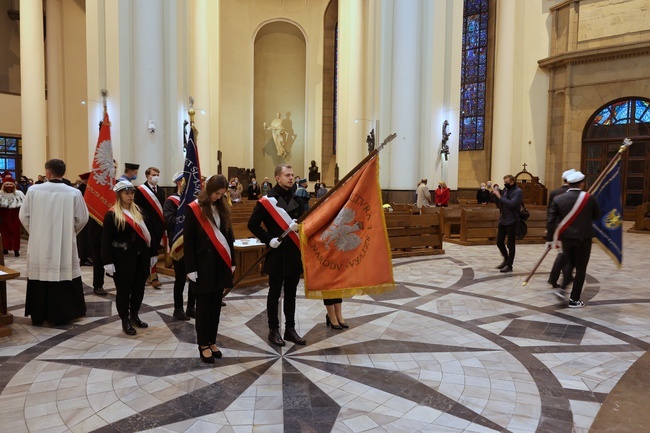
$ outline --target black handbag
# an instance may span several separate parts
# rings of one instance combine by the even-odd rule
[[[520,214],[519,215],[521,220],[525,221],[529,219],[530,215],[530,213],[527,209],[522,202],[522,206],[520,210]]]
[[[523,240],[525,237],[527,233],[527,225],[523,218],[519,218],[515,223],[515,238],[518,240]]]

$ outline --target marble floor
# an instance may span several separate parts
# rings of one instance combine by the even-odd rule
[[[123,334],[116,314],[113,281],[107,280],[108,297],[95,296],[86,285],[87,316],[68,325],[56,327],[34,327],[24,315],[25,278],[8,283],[8,301],[15,318],[12,337],[0,338],[0,432],[342,432],[588,432],[611,394],[626,394],[616,386],[650,348],[650,298],[645,267],[650,263],[650,235],[624,233],[624,266],[618,270],[602,250],[594,246],[582,299],[587,303],[585,309],[566,309],[546,282],[553,258],[547,258],[529,284],[522,288],[522,281],[543,252],[543,245],[519,245],[513,274],[501,274],[494,268],[501,260],[495,246],[466,247],[445,243],[445,255],[394,259],[394,275],[399,288],[380,296],[361,296],[344,302],[343,310],[351,329],[338,331],[325,327],[323,302],[298,298],[297,329],[307,340],[307,345],[278,348],[268,344],[265,307],[266,285],[238,289],[229,295],[222,313],[218,343],[224,356],[212,366],[200,362],[192,323],[172,319],[172,280],[163,276],[162,290],[147,289],[140,317],[151,325],[133,337]],[[25,272],[24,256],[6,256],[6,266]],[[649,431],[618,422],[612,431]],[[91,282],[91,268],[83,267],[83,280]]]

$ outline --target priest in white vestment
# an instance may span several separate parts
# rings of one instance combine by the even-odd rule
[[[29,234],[27,253],[27,286],[25,316],[31,315],[33,325],[40,325],[45,321],[56,326],[85,315],[86,311],[76,239],[77,235],[88,221],[88,211],[80,191],[63,183],[66,166],[62,160],[52,159],[45,164],[46,175],[48,182],[30,187],[19,215],[20,220]]]

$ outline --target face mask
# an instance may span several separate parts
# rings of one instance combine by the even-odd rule
[[[487,187],[491,187],[492,185],[493,184],[489,183],[488,182]]]
[[[137,174],[135,174],[129,179],[132,181],[137,179]]]
[[[483,186],[479,188],[482,190],[486,190],[486,187]]]
[[[255,185],[258,183],[255,181],[253,181],[252,184]]]
[[[510,189],[514,187],[514,185],[512,184],[507,183],[506,185],[505,183],[505,187],[508,189]]]
[[[153,185],[157,185],[159,182],[159,176],[157,175],[153,175],[155,176],[151,176],[149,180],[149,183]]]

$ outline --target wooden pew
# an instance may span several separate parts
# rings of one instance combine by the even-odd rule
[[[6,268],[4,265],[4,254],[0,251],[0,275],[0,337],[3,337],[12,335],[12,329],[8,326],[13,323],[13,315],[8,312],[8,305],[6,291],[6,281],[10,279],[15,279],[21,274],[13,269]],[[2,236],[0,236],[0,250],[3,249],[2,240]]]
[[[638,233],[650,233],[650,203],[644,203],[636,207],[635,214],[635,224],[627,231]]]
[[[406,213],[398,213],[392,212],[385,214],[388,235],[393,257],[405,257],[425,255],[444,254],[442,247],[442,236],[439,213],[422,215],[413,215]]]
[[[518,240],[517,243],[532,244],[544,244],[546,241],[546,233],[547,211],[546,207],[539,207],[527,207],[530,213],[530,217],[526,222],[528,229],[526,237],[522,240]]]

